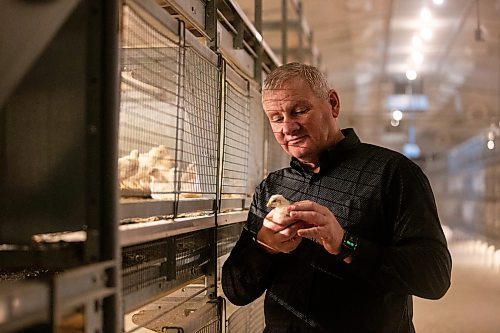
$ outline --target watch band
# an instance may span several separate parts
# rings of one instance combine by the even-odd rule
[[[347,231],[345,231],[345,232],[342,239],[341,246],[341,250],[339,254],[337,255],[337,259],[340,261],[351,255],[356,249],[358,245],[358,237],[354,235]]]

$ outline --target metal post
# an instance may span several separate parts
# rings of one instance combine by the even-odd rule
[[[262,41],[259,41],[258,45],[256,45],[256,49],[257,57],[255,61],[255,67],[254,77],[256,82],[261,86],[262,80],[262,70],[263,52]],[[254,19],[255,23],[255,27],[258,33],[262,36],[262,0],[255,0],[254,9],[254,13],[255,17]]]
[[[302,62],[304,57],[303,37],[304,33],[303,24],[303,11],[302,2],[300,1],[299,0],[297,9],[298,13],[298,46],[297,57],[299,62]]]
[[[282,0],[282,19],[281,24],[282,38],[281,45],[282,59],[282,63],[285,64],[287,63],[288,35],[288,30],[287,32],[288,27],[287,8],[287,4],[288,0]]]
[[[206,31],[210,39],[209,47],[213,50],[217,52],[219,45],[217,33],[217,0],[209,0],[206,2],[205,17],[205,23]]]

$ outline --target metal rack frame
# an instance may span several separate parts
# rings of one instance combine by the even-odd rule
[[[5,41],[2,63],[8,71],[0,103],[3,112],[0,125],[3,133],[0,143],[0,172],[2,193],[13,193],[1,198],[0,249],[0,261],[5,272],[13,271],[15,282],[3,280],[0,284],[1,315],[0,332],[35,331],[56,331],[66,324],[67,316],[77,315],[83,332],[118,332],[121,328],[120,283],[116,221],[116,165],[117,97],[118,1],[77,0],[73,1],[36,3],[17,2],[2,2],[0,9],[2,16],[15,16],[16,20],[2,19],[2,30],[22,34]],[[75,241],[61,240],[46,244],[35,242],[36,235],[57,233],[76,232],[84,236]],[[16,273],[19,268],[45,271],[42,278],[32,279]]]
[[[84,4],[92,24],[83,24],[86,19],[76,20],[88,29],[87,52],[83,53],[89,73],[75,77],[76,88],[87,92],[84,117],[74,116],[75,126],[85,126],[79,142],[86,152],[77,170],[85,176],[87,181],[81,181],[84,204],[77,212],[86,221],[70,220],[41,228],[40,232],[83,231],[85,235],[82,241],[45,244],[35,247],[28,245],[3,247],[1,255],[10,268],[22,268],[19,258],[46,269],[58,270],[46,280],[19,281],[14,284],[0,284],[1,305],[10,312],[0,324],[2,331],[14,332],[37,324],[45,331],[56,331],[68,314],[83,314],[85,332],[97,331],[117,332],[122,330],[121,307],[129,311],[151,300],[179,289],[194,279],[205,276],[207,301],[211,310],[205,312],[213,315],[213,304],[217,304],[217,317],[222,318],[217,286],[221,261],[235,244],[247,215],[251,194],[257,181],[265,175],[264,162],[246,166],[242,173],[253,181],[245,183],[241,198],[222,198],[224,142],[224,89],[231,86],[239,92],[248,105],[248,114],[244,122],[257,124],[262,132],[266,123],[260,104],[260,87],[262,76],[281,63],[262,38],[260,24],[253,25],[235,1],[184,1],[122,0],[126,4],[148,15],[148,20],[177,37],[179,61],[178,66],[177,117],[186,110],[185,98],[186,81],[185,62],[186,52],[194,53],[203,60],[211,63],[217,74],[219,92],[216,97],[218,117],[215,174],[216,181],[212,197],[199,200],[180,200],[180,175],[176,173],[177,189],[174,200],[129,199],[117,202],[118,121],[116,112],[118,68],[116,48],[117,44],[118,1],[75,0],[64,3],[45,3],[38,12],[45,22],[50,22],[42,38],[33,43],[32,53],[11,74],[12,79],[6,86],[7,96],[16,86],[36,58],[50,42],[65,19],[80,5]],[[146,266],[153,275],[144,277],[147,288],[123,296],[119,259],[122,251],[123,273],[135,274]],[[260,136],[261,140],[251,140],[247,134],[249,150],[242,159],[264,160],[267,155],[265,135]],[[140,263],[141,255],[134,256],[132,251],[157,244],[161,255]],[[182,127],[176,123],[176,163],[182,160]],[[204,239],[183,255],[179,248],[189,243],[189,237]],[[136,218],[145,220],[117,226],[117,222]],[[127,253],[139,262],[126,262]],[[74,184],[69,184],[65,190],[76,191]],[[32,89],[43,87],[38,79]],[[51,66],[58,64],[57,59],[48,61]],[[6,152],[2,141],[1,155],[5,156]],[[212,330],[221,330],[223,325],[213,326]],[[0,169],[4,176],[6,168],[3,164]],[[148,284],[156,279],[161,285]],[[27,305],[18,309],[16,304]],[[17,7],[10,11],[24,10]],[[32,295],[39,295],[35,302]]]
[[[497,150],[489,150],[486,146],[486,138],[482,135],[478,135],[461,144],[442,156],[426,163],[426,168],[433,186],[437,202],[439,202],[439,212],[443,223],[454,229],[460,230],[479,239],[483,239],[497,247],[500,246],[500,214],[500,155]]]

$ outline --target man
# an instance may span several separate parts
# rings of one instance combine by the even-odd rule
[[[297,63],[289,63],[278,68],[268,75],[263,87],[263,106],[277,141],[292,158],[290,167],[273,172],[257,187],[244,230],[222,269],[222,286],[227,299],[238,306],[248,304],[266,292],[264,309],[266,327],[264,332],[415,332],[412,322],[412,295],[432,299],[443,297],[450,285],[451,259],[440,223],[432,191],[426,177],[418,166],[399,153],[380,147],[360,142],[353,129],[340,129],[338,122],[340,103],[336,91],[329,88],[326,78],[314,67]],[[273,219],[274,210],[265,205],[273,194],[281,194],[291,202],[284,217]]]

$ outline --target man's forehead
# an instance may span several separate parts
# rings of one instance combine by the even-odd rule
[[[283,112],[286,110],[292,110],[299,107],[308,107],[311,105],[310,101],[304,98],[299,98],[295,97],[297,98],[292,98],[288,99],[284,98],[274,98],[263,99],[263,108],[266,113],[277,111],[278,112]]]
[[[295,101],[299,100],[304,99],[304,89],[294,88],[278,88],[274,89],[267,89],[263,91],[262,95],[262,99],[264,102],[269,101]]]
[[[276,103],[283,104],[283,103],[288,104],[299,105],[306,104],[310,104],[309,100],[301,96],[293,95],[295,96],[290,96],[287,98],[280,97],[275,95],[276,96],[263,96],[262,102],[268,104],[272,103]]]

